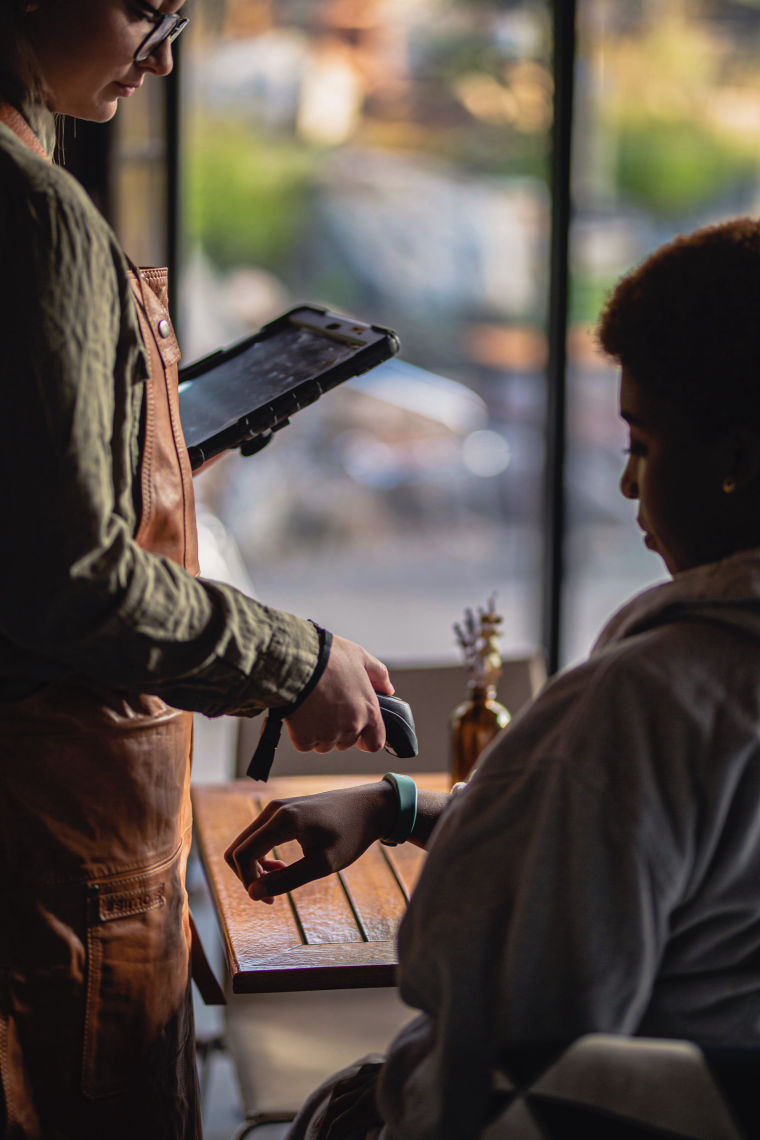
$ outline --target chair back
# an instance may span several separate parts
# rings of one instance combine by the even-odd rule
[[[514,1065],[505,1064],[496,1095],[505,1102],[497,1118],[481,1133],[481,1140],[563,1140],[570,1136],[599,1137],[625,1136],[667,1140],[748,1140],[757,1134],[758,1113],[754,1108],[760,1064],[760,1050],[702,1049],[689,1041],[622,1037],[603,1034],[588,1034],[566,1047],[548,1048],[543,1059],[540,1050],[514,1050]]]

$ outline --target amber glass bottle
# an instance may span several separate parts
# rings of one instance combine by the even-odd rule
[[[470,697],[453,711],[451,722],[451,772],[452,784],[467,779],[483,750],[498,733],[510,720],[510,713],[495,697],[495,685],[483,685],[473,681],[469,687]]]
[[[454,710],[451,717],[451,771],[452,783],[467,779],[484,748],[510,720],[510,713],[496,698],[496,685],[501,674],[502,660],[497,644],[498,628],[503,619],[495,612],[495,596],[490,599],[486,609],[479,609],[477,620],[472,610],[466,610],[464,624],[455,624],[454,629],[468,668],[468,699]]]

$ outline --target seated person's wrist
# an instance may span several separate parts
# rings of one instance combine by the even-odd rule
[[[406,842],[412,835],[417,816],[417,790],[415,782],[411,777],[396,773],[386,773],[382,779],[392,794],[391,802],[395,810],[390,819],[390,826],[381,832],[381,843],[391,846]]]

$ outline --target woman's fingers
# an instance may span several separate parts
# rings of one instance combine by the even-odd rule
[[[331,869],[327,864],[322,853],[314,853],[280,869],[265,873],[248,884],[248,896],[258,901],[294,890],[329,873]]]
[[[271,811],[265,810],[245,831],[235,839],[225,853],[225,861],[247,887],[249,880],[255,877],[255,865],[277,846],[290,840],[299,838],[297,826],[291,814],[282,810],[282,803],[277,803],[274,807],[270,804]]]
[[[224,853],[224,859],[233,871],[238,872],[234,860],[235,852],[246,839],[260,829],[266,821],[278,811],[283,801],[272,800],[268,803],[257,817],[239,834],[234,839]]]

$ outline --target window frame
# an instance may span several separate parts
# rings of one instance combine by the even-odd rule
[[[550,144],[551,221],[548,287],[548,325],[547,405],[545,423],[545,464],[541,523],[543,540],[541,599],[541,638],[550,674],[556,672],[562,660],[563,584],[567,521],[565,470],[567,427],[567,334],[569,283],[569,236],[571,220],[571,176],[573,129],[574,76],[576,61],[576,0],[551,0],[552,25],[553,117]],[[176,295],[183,212],[180,174],[182,39],[173,46],[174,69],[161,85],[164,145],[152,159],[164,165],[163,200],[154,206],[154,223],[162,237],[169,274],[169,300],[175,314],[181,312]],[[93,148],[95,162],[75,162],[77,175],[89,191],[95,191],[107,217],[112,221],[116,168],[120,160],[117,145],[113,144],[115,125],[105,126],[102,145]]]

